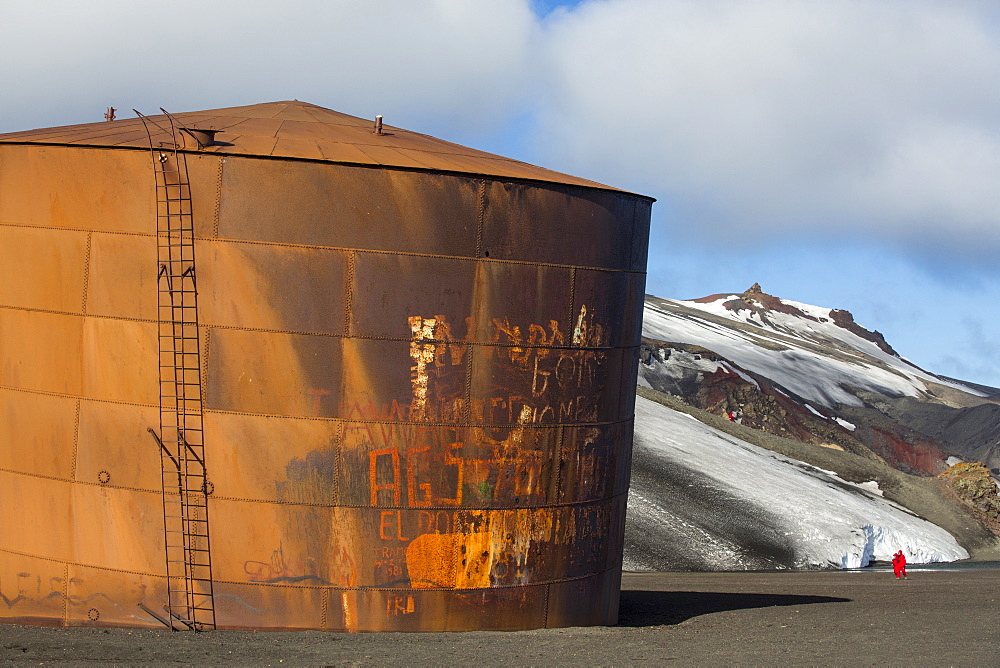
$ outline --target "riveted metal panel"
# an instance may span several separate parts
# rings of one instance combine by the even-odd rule
[[[160,602],[166,599],[165,578],[147,574],[112,570],[84,565],[69,565],[67,569],[68,579],[66,585],[65,624],[75,626],[108,626],[163,627],[146,612],[137,606],[137,602],[142,603],[148,608],[163,613]]]
[[[523,263],[484,261],[479,264],[477,278],[477,296],[474,315],[475,332],[469,334],[478,341],[488,343],[521,343],[532,346],[543,345],[568,345],[572,343],[572,319],[573,270],[569,268]]]
[[[621,573],[620,569],[614,568],[594,576],[550,585],[549,592],[548,612],[551,619],[558,619],[567,626],[613,625],[617,622]],[[587,601],[588,605],[580,605],[578,601]]]
[[[66,590],[68,582],[67,566],[62,562],[35,557],[20,551],[10,551],[0,548],[0,573],[4,574],[0,589],[5,605],[0,606],[0,622],[57,625],[64,619],[67,605]],[[14,531],[8,527],[7,532]]]
[[[67,445],[73,443],[76,424],[76,398],[40,394],[0,388],[0,433],[7,447],[0,447],[0,468],[29,474],[65,478],[73,478],[73,462],[71,457],[65,457]]]
[[[78,316],[26,310],[0,308],[0,385],[8,387],[69,394],[79,396],[82,390],[83,349],[82,344],[84,319]]]
[[[74,479],[89,485],[97,484],[111,488],[123,487],[159,493],[161,485],[158,452],[150,447],[150,438],[145,429],[156,424],[158,419],[157,409],[154,405],[142,406],[80,399],[77,423],[77,440]]]
[[[435,336],[446,336],[445,326],[464,331],[467,318],[471,315],[476,281],[476,263],[470,260],[452,259],[378,253],[357,253],[354,262],[351,335],[362,337],[388,337],[408,339],[414,336],[414,324],[409,318],[425,316],[436,319]]]
[[[84,266],[87,255],[87,234],[83,232],[71,232],[40,228],[0,226],[0,248],[16,249],[0,263],[0,305],[24,307],[78,313],[82,309],[84,290]]]
[[[155,197],[151,186],[147,154],[137,151],[114,151],[86,148],[0,145],[4,156],[0,179],[0,222],[31,226],[142,233],[150,233],[150,222],[155,214]]]
[[[340,398],[341,370],[341,338],[282,333],[215,328],[210,331],[210,340],[208,360],[209,378],[206,394],[206,408],[259,414],[316,417],[332,417]]]
[[[482,249],[486,257],[631,270],[636,199],[621,196],[612,192],[543,185],[488,181],[486,188]]]
[[[198,243],[196,250],[199,270],[199,284],[211,289],[203,289],[200,294],[201,323],[207,326],[221,326],[245,329],[262,329],[335,335],[344,333],[344,278],[346,259],[344,252],[328,249],[225,242]]]
[[[159,399],[156,362],[157,356],[156,327],[155,323],[104,318],[78,318],[82,323],[82,394],[87,397],[116,401],[156,404]]]
[[[89,270],[86,276],[87,293],[86,300],[86,314],[153,321],[157,318],[156,274],[149,269],[156,266],[156,238],[151,235],[130,235],[99,233],[90,233]]]
[[[479,202],[478,184],[473,180],[438,175],[320,164],[242,159],[227,159],[223,174],[219,237],[226,238],[326,246],[474,256]]]
[[[591,349],[514,346],[477,347],[473,360],[473,372],[471,386],[471,405],[475,421],[491,424],[609,422],[619,419],[620,382],[624,353],[622,349]]]
[[[342,425],[339,421],[210,412],[205,414],[205,431],[215,436],[206,442],[206,458],[213,463],[209,473],[215,496],[265,502],[297,502],[321,505],[335,504],[337,463]],[[320,401],[323,397],[315,396],[314,401]]]
[[[0,534],[0,550],[4,549],[44,558],[59,560],[72,559],[76,548],[72,529],[73,521],[71,512],[54,513],[53,508],[72,509],[72,484],[67,481],[20,475],[14,472],[0,470],[0,486],[6,499],[18,499],[17,503],[0,503],[0,524],[4,529]],[[39,527],[45,527],[45,531],[39,531]]]
[[[118,485],[113,479],[108,485],[80,482],[74,483],[54,482],[52,487],[64,488],[71,495],[70,506],[75,512],[69,514],[66,540],[72,543],[71,552],[47,553],[50,558],[69,557],[68,561],[117,570],[126,570],[140,573],[157,574],[163,572],[163,538],[161,500],[158,491],[141,491]]]
[[[226,620],[226,628],[254,630],[348,630],[339,623],[340,608],[330,603],[328,590],[317,587],[290,587],[266,583],[252,584],[224,581],[220,581],[215,584],[216,613],[220,619]],[[324,619],[333,618],[335,624],[324,626]]]

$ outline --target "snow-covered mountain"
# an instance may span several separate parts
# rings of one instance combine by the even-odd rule
[[[899,357],[878,332],[871,332],[858,325],[848,311],[816,307],[772,297],[755,285],[742,294],[718,295],[689,302],[647,297],[643,332],[645,339],[639,384],[682,397],[693,405],[773,433],[883,459],[900,470],[935,475],[946,468],[949,456],[983,462],[1000,473],[1000,390],[966,384],[932,374]]]
[[[847,311],[825,309],[775,298],[755,286],[743,293],[682,302],[647,296],[637,402],[634,455],[625,556],[625,568],[719,570],[864,566],[902,549],[916,562],[949,561],[969,557],[966,547],[987,557],[999,556],[997,538],[946,494],[932,476],[959,458],[999,464],[1000,391],[936,376],[899,357],[880,334],[860,327]]]

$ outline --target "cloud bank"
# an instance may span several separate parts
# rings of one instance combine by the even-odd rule
[[[159,6],[120,0],[16,2],[6,7],[0,50],[5,93],[0,101],[0,125],[7,130],[99,119],[104,106],[192,109],[295,97],[361,115],[384,114],[388,121],[462,140],[532,118],[532,157],[579,173],[658,196],[692,234],[740,234],[756,242],[796,235],[861,236],[973,256],[1000,248],[1000,85],[1000,12],[984,3],[814,1],[594,0],[569,7],[523,0],[388,0],[378,3],[312,0],[281,5],[243,0],[179,1]]]
[[[977,3],[799,2],[768,0],[753,2],[622,0],[586,3],[572,12],[557,13],[546,25],[549,86],[541,133],[553,151],[607,178],[617,175],[662,194],[697,234],[721,232],[762,239],[798,234],[887,238],[916,247],[931,245],[974,254],[984,246],[1000,247],[1000,191],[995,184],[1000,168],[1000,47],[995,13]]]

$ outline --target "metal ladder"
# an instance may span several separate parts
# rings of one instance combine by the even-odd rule
[[[160,455],[167,579],[166,618],[142,606],[149,613],[173,630],[189,629],[196,631],[216,628],[208,514],[208,496],[213,489],[207,477],[204,454],[202,397],[192,203],[186,159],[178,133],[182,129],[170,114],[161,108],[169,124],[169,128],[136,111],[143,121],[149,140],[156,184],[158,267],[158,332],[160,431],[148,430],[159,446]],[[166,141],[154,142],[154,136],[164,136]]]

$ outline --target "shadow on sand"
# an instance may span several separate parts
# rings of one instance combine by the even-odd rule
[[[824,596],[776,594],[701,592],[676,592],[623,590],[621,594],[618,626],[629,627],[639,627],[677,624],[696,616],[723,611],[781,606],[794,606],[825,603],[846,603],[852,599]]]

